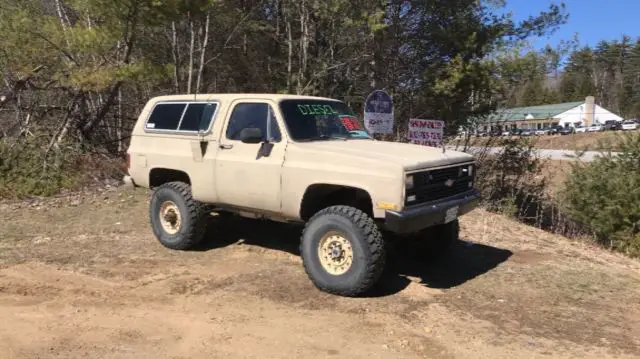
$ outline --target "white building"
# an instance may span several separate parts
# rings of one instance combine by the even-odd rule
[[[484,131],[497,127],[503,129],[509,128],[530,129],[541,129],[559,125],[563,127],[590,126],[593,124],[604,124],[608,121],[612,121],[622,122],[623,118],[595,103],[595,97],[589,96],[584,101],[507,109],[500,109],[480,123],[480,125]]]
[[[575,127],[575,125],[589,126],[590,122],[596,124],[604,124],[608,121],[613,121],[622,122],[624,119],[612,112],[596,104],[593,97],[587,97],[584,103],[569,110],[554,116],[554,119],[558,120],[559,125],[564,127],[571,126]],[[593,115],[592,119],[590,118],[591,112]]]

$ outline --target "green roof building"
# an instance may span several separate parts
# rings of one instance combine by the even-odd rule
[[[497,128],[502,129],[509,129],[513,128],[526,129],[541,129],[559,125],[563,127],[588,127],[595,123],[602,124],[612,120],[619,122],[623,121],[623,118],[603,108],[595,103],[595,98],[590,96],[583,101],[515,108],[503,109],[498,110],[483,119],[477,123],[482,130],[486,131]]]

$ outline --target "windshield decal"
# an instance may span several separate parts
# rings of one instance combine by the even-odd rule
[[[306,116],[309,115],[337,115],[340,114],[329,105],[303,105],[301,104],[297,106],[299,113]]]
[[[349,131],[355,131],[362,130],[362,126],[361,126],[359,121],[355,117],[351,116],[341,116],[341,121],[345,128]]]

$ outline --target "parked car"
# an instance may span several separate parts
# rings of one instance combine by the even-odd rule
[[[569,126],[570,127],[564,127],[562,128],[557,132],[561,135],[568,135],[572,134],[576,132],[574,128]]]
[[[583,126],[577,126],[573,129],[576,130],[573,132],[578,133],[585,133],[587,132],[587,128]]]
[[[587,132],[600,132],[604,131],[604,127],[600,124],[593,124],[587,128]]]
[[[557,125],[550,128],[549,129],[549,134],[553,135],[560,134],[560,130],[561,132],[564,128],[564,127]]]
[[[639,127],[638,123],[634,121],[630,120],[628,121],[624,121],[621,126],[622,130],[628,131],[631,130],[637,130]]]
[[[520,136],[527,137],[536,135],[535,134],[535,130],[531,129],[524,129],[520,132]]]
[[[621,129],[621,125],[620,122],[613,120],[608,120],[610,121],[606,121],[604,125],[604,130],[607,131],[616,131]]]
[[[551,134],[550,133],[550,128],[542,128],[544,129],[539,129],[535,131],[535,135],[539,136],[543,136]]]

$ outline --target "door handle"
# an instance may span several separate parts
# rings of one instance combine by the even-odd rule
[[[233,145],[231,144],[220,144],[219,147],[221,149],[232,149],[233,147]]]

